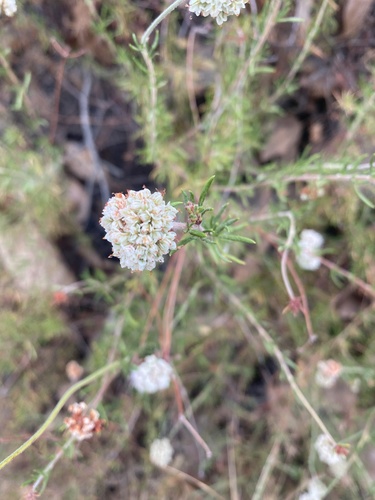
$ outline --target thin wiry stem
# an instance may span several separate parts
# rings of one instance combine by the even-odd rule
[[[259,221],[272,219],[277,218],[288,218],[290,222],[288,236],[284,246],[284,250],[282,251],[281,264],[281,273],[284,284],[290,300],[294,300],[296,298],[288,276],[287,268],[288,266],[288,260],[289,252],[294,240],[296,234],[295,221],[294,215],[289,210],[284,212],[278,212],[274,214],[267,214],[254,217],[251,218],[251,221]]]
[[[150,36],[159,24],[175,9],[186,0],[175,0],[172,4],[165,9],[151,24],[147,29],[143,35],[140,42],[140,51],[146,65],[149,77],[149,91],[150,99],[147,120],[148,133],[150,144],[149,143],[151,160],[154,160],[157,135],[156,113],[157,97],[157,82],[155,69],[147,45]]]
[[[288,268],[298,289],[302,302],[302,312],[304,316],[307,330],[309,338],[309,343],[315,342],[317,340],[317,336],[314,332],[311,320],[309,307],[307,298],[305,290],[303,284],[296,271],[292,262],[290,260],[288,263]]]
[[[147,43],[149,38],[152,33],[156,28],[163,20],[166,17],[181,4],[187,0],[175,0],[172,4],[165,9],[156,19],[152,22],[143,35],[141,39],[141,45],[145,46]]]
[[[212,452],[206,443],[194,427],[188,420],[183,413],[179,416],[179,420],[185,427],[199,444],[201,445],[205,452],[207,458],[211,458],[212,456]]]
[[[114,362],[116,355],[118,351],[118,347],[121,337],[125,321],[125,316],[117,318],[115,326],[113,330],[113,336],[112,345],[110,350],[108,356],[106,364],[108,365]],[[115,376],[115,374],[106,373],[104,376],[99,389],[93,400],[90,402],[89,407],[95,409],[99,404],[102,400],[105,393],[112,381]],[[127,308],[133,297],[133,294],[131,294],[126,302],[126,306]]]
[[[176,262],[168,295],[166,300],[164,317],[163,318],[163,343],[162,347],[163,353],[163,357],[167,360],[169,359],[172,340],[172,331],[173,319],[177,295],[178,285],[180,280],[186,254],[186,248],[181,248],[173,260],[176,260]]]
[[[190,31],[187,42],[186,61],[186,86],[189,102],[189,104],[195,128],[198,128],[199,124],[199,112],[197,104],[195,95],[194,80],[193,61],[194,51],[195,38],[197,33],[202,33],[202,29],[194,26]]]
[[[32,486],[32,490],[34,493],[38,493],[38,488],[42,482],[46,477],[53,469],[59,460],[61,459],[65,452],[69,447],[76,439],[75,437],[71,436],[65,443],[61,449],[57,452],[53,458],[47,465],[39,475],[35,482],[34,482]]]
[[[303,47],[295,61],[285,80],[271,99],[271,103],[277,101],[284,93],[295,76],[299,70],[309,51],[313,41],[323,20],[324,14],[328,4],[329,0],[323,0],[313,26],[310,31],[303,46]]]
[[[247,307],[243,305],[239,298],[230,292],[224,284],[218,279],[216,275],[207,269],[204,269],[206,273],[217,286],[217,290],[227,298],[237,310],[241,312],[249,323],[251,325],[256,329],[265,346],[272,350],[279,363],[281,369],[285,376],[287,381],[301,404],[305,408],[321,430],[325,434],[334,442],[336,442],[319,416],[305,396],[297,384],[293,375],[286,361],[282,352],[272,337],[258,321],[252,312]]]
[[[149,139],[149,143],[151,160],[153,160],[155,155],[156,140],[157,136],[156,123],[156,116],[157,94],[157,85],[155,69],[147,48],[145,46],[141,49],[141,53],[146,65],[148,71],[149,79],[149,96],[150,100],[147,118],[147,124]]]
[[[171,466],[167,466],[162,470],[164,470],[172,475],[177,478],[183,480],[192,484],[209,495],[213,498],[220,500],[225,500],[225,498],[219,494],[209,486],[196,478]]]
[[[271,473],[275,465],[280,449],[281,443],[282,441],[280,437],[277,437],[273,445],[269,454],[263,467],[255,489],[255,491],[252,497],[252,500],[261,500],[264,496],[264,492]]]
[[[373,299],[375,298],[375,289],[361,279],[356,276],[352,273],[344,269],[330,261],[320,256],[320,261],[322,265],[342,276],[343,276],[353,283],[366,295]]]
[[[321,172],[296,175],[285,175],[280,179],[275,172],[263,175],[261,180],[255,179],[253,183],[249,184],[242,184],[239,186],[228,187],[224,186],[217,186],[213,188],[219,191],[241,192],[243,191],[248,192],[250,188],[273,185],[277,181],[279,181],[286,185],[287,184],[295,182],[313,182],[326,181],[347,182],[364,181],[375,185],[375,170],[372,164],[368,163],[357,165],[349,165],[345,166],[335,163],[327,163],[322,165],[322,170]],[[336,170],[341,170],[346,173],[330,173]],[[368,171],[371,173],[359,173]]]
[[[234,442],[234,434],[235,430],[238,425],[237,417],[232,417],[227,434],[227,452],[228,468],[229,484],[230,490],[231,500],[240,500],[240,495],[239,495],[237,474],[236,465],[236,458]]]
[[[182,399],[181,390],[177,377],[173,377],[173,385],[175,396],[178,412],[179,418],[178,416],[179,421],[189,432],[193,437],[198,444],[202,447],[206,454],[206,457],[209,458],[212,456],[212,452],[207,444],[195,428],[186,417],[184,413],[184,407]]]

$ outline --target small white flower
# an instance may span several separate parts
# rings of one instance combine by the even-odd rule
[[[320,434],[317,439],[314,446],[318,454],[320,460],[328,465],[333,473],[337,477],[341,477],[345,473],[347,465],[346,458],[347,450],[337,445],[332,441],[330,437],[325,434]]]
[[[120,193],[115,194],[105,205],[100,223],[107,232],[105,238],[112,244],[114,256],[119,258],[121,267],[126,267],[134,271],[153,270],[158,262],[164,262],[163,256],[176,248],[175,238],[177,234],[171,231],[177,210],[169,204],[165,204],[162,194],[158,191],[152,194],[147,188],[140,191],[128,191],[127,195]]]
[[[162,467],[166,467],[171,462],[174,450],[168,438],[164,438],[162,439],[157,439],[151,444],[150,451],[150,459],[153,464]]]
[[[248,0],[190,0],[189,5],[189,11],[197,15],[197,16],[201,15],[205,17],[210,16],[216,19],[217,24],[220,25],[227,20],[228,16],[233,15],[239,16],[240,10],[244,7]]]
[[[173,368],[163,359],[159,358],[154,355],[150,355],[145,358],[144,362],[139,365],[136,369],[131,372],[130,377],[130,383],[139,393],[149,393],[151,394],[168,388],[173,374]]]
[[[17,9],[16,1],[14,0],[0,0],[0,14],[4,13],[6,16],[11,17],[16,13]]]
[[[311,479],[310,480],[308,484],[307,491],[299,496],[299,500],[322,500],[327,492],[328,490],[326,486],[316,477],[315,477]]]
[[[317,370],[315,376],[315,381],[320,387],[327,388],[332,388],[340,377],[342,370],[342,365],[333,359],[319,361],[317,365]]]
[[[324,239],[322,235],[314,230],[306,229],[301,232],[300,239],[298,244],[299,248],[296,259],[298,264],[302,269],[315,271],[319,268],[321,263],[318,254],[318,252],[321,248],[324,242]]]

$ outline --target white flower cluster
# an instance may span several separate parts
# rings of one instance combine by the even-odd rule
[[[145,359],[136,369],[131,372],[130,377],[130,383],[139,393],[148,393],[150,394],[167,389],[169,387],[173,371],[172,367],[163,359],[159,358],[154,355],[148,355]]]
[[[328,465],[333,473],[337,477],[341,477],[345,473],[347,464],[346,459],[346,449],[345,453],[343,448],[333,442],[330,437],[325,434],[320,434],[317,439],[314,446],[318,454],[320,460]]]
[[[300,239],[298,244],[299,248],[299,252],[297,254],[297,262],[299,266],[303,269],[312,271],[317,270],[320,266],[321,262],[317,252],[318,252],[324,243],[324,239],[322,235],[314,230],[306,229],[301,232]]]
[[[17,9],[16,1],[14,0],[0,0],[0,14],[4,13],[6,16],[11,17],[16,13]]]
[[[152,442],[150,449],[150,461],[155,465],[162,467],[166,467],[171,462],[173,455],[174,450],[168,438],[161,439],[157,439]]]
[[[176,209],[169,204],[165,204],[162,194],[158,191],[152,194],[147,188],[139,191],[130,190],[127,194],[117,193],[105,205],[100,223],[107,232],[105,238],[112,244],[114,256],[119,258],[121,267],[126,267],[134,271],[153,270],[158,262],[164,262],[163,256],[176,248],[175,238],[177,234],[170,230],[177,213]]]
[[[315,381],[318,386],[325,388],[332,388],[340,377],[342,369],[342,365],[333,359],[318,361],[315,377]]]
[[[310,480],[307,487],[307,492],[304,493],[299,496],[299,500],[322,500],[326,494],[328,490],[326,486],[316,477],[315,477],[311,479]]]
[[[233,15],[239,16],[240,10],[244,7],[248,0],[190,0],[189,5],[189,11],[197,15],[197,16],[201,15],[205,17],[210,16],[216,19],[217,24],[220,25],[227,20],[228,16]]]

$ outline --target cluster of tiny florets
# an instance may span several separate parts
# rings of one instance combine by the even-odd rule
[[[104,420],[100,419],[98,411],[92,408],[86,415],[87,409],[87,405],[83,402],[79,403],[75,403],[69,406],[68,410],[71,414],[71,416],[64,419],[64,422],[72,436],[79,441],[91,438],[96,433],[100,432],[104,424]]]
[[[106,204],[103,211],[103,216],[100,222],[106,232],[105,238],[112,244],[114,256],[119,258],[121,267],[126,267],[134,271],[153,270],[158,262],[164,262],[163,256],[176,248],[175,238],[176,234],[171,230],[177,213],[176,209],[169,204],[165,204],[162,194],[158,191],[152,194],[147,188],[139,191],[128,191],[127,195],[120,193],[115,194]]]
[[[347,459],[348,449],[342,446],[335,444],[329,436],[325,434],[320,434],[317,439],[314,446],[318,454],[320,460],[324,463],[328,465],[335,476],[340,477],[345,473],[347,465]]]
[[[11,17],[16,13],[17,9],[16,1],[14,0],[0,0],[0,14],[4,13],[6,16]]]
[[[342,370],[342,365],[333,359],[323,360],[318,362],[315,376],[315,380],[317,384],[321,387],[326,388],[332,388],[340,377]]]
[[[326,486],[316,477],[315,477],[311,479],[310,480],[307,486],[307,491],[303,493],[299,496],[299,500],[322,500],[326,494],[328,490]]]
[[[197,16],[201,15],[205,17],[210,16],[216,19],[217,24],[220,25],[227,20],[228,16],[233,15],[238,16],[242,8],[244,8],[248,0],[190,0],[189,5],[189,11],[197,15]]]
[[[299,250],[297,254],[297,262],[299,266],[303,269],[312,271],[317,270],[320,266],[321,262],[318,253],[324,243],[324,239],[322,235],[314,230],[306,229],[301,232],[300,239],[298,243]]]
[[[151,355],[146,357],[144,361],[134,370],[130,373],[130,383],[138,392],[151,394],[168,388],[173,374],[173,369],[165,360],[153,355]]]
[[[161,439],[157,439],[151,444],[150,451],[150,461],[155,465],[162,467],[166,467],[171,462],[173,455],[174,450],[168,438]]]

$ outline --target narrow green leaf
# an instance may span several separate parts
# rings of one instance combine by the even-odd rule
[[[218,221],[219,220],[226,209],[228,207],[229,203],[227,203],[223,205],[217,214],[214,218],[214,219]]]
[[[183,238],[178,242],[178,247],[181,247],[187,244],[196,239],[195,237],[191,236],[187,236]]]
[[[210,208],[206,208],[201,211],[200,210],[200,215],[202,216],[208,212],[211,211],[213,211],[213,208],[209,207]]]
[[[231,225],[232,225],[240,219],[236,218],[230,218],[232,219],[227,219],[225,222],[225,224],[227,227]]]
[[[253,72],[253,75],[260,74],[272,74],[276,72],[276,71],[274,68],[266,66],[259,66],[255,68]]]
[[[222,235],[218,238],[221,240],[230,241],[234,241],[252,244],[253,244],[257,243],[253,240],[249,238],[243,236],[232,234],[224,234],[226,235]]]
[[[234,218],[232,219],[228,219],[219,224],[215,230],[215,234],[218,235],[224,230],[231,225],[237,221],[239,220]]]
[[[190,231],[189,229],[189,234],[196,237],[201,238],[206,238],[206,234],[203,232],[197,230],[191,229]]]
[[[132,56],[131,57],[131,58],[133,62],[139,70],[145,74],[147,74],[147,69],[136,57]]]
[[[215,178],[215,174],[214,176],[210,177],[204,186],[200,196],[199,199],[198,205],[201,206],[202,206],[205,200],[209,190]]]
[[[371,208],[374,209],[375,207],[374,203],[368,199],[368,198],[354,183],[354,189],[357,195],[361,200],[362,202]]]
[[[182,193],[184,200],[185,205],[189,200],[189,199],[188,195],[186,191],[182,190]]]
[[[303,22],[304,20],[303,18],[295,17],[286,17],[279,20],[277,21],[280,23],[294,22],[299,23]]]
[[[230,254],[226,254],[227,259],[232,262],[242,265],[245,265],[245,262],[242,260]]]
[[[151,52],[154,52],[156,49],[158,45],[159,41],[159,30],[157,30],[155,34],[155,37],[151,46]]]

